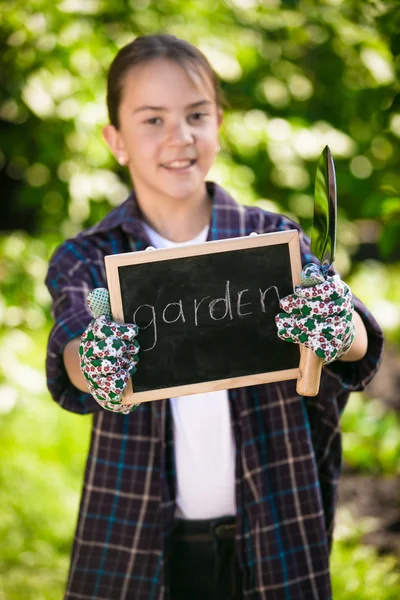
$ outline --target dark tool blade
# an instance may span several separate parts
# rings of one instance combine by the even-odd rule
[[[334,163],[328,146],[326,146],[321,155],[318,163],[315,182],[314,206],[314,210],[311,241],[311,252],[320,260],[322,273],[326,275],[329,268],[335,259],[336,247],[337,207],[336,177]]]

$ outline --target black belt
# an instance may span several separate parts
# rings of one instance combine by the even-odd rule
[[[236,521],[235,517],[222,517],[217,519],[205,520],[192,520],[176,519],[174,522],[173,537],[177,540],[191,542],[207,542],[226,539],[234,539],[236,532]]]

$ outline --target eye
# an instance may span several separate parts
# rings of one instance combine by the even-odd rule
[[[155,125],[157,121],[161,121],[160,117],[154,117],[145,121],[145,123],[152,125]]]
[[[204,113],[198,112],[190,115],[190,117],[197,121],[202,120],[203,117],[207,116],[207,113]]]

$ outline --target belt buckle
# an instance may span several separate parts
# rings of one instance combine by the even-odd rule
[[[236,523],[228,522],[224,522],[226,523],[220,523],[215,526],[213,532],[214,530],[214,535],[219,539],[224,539],[231,538],[235,537],[236,529]]]

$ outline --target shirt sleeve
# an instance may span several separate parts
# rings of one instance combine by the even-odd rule
[[[85,257],[76,241],[68,241],[58,248],[51,259],[46,280],[46,284],[52,298],[52,315],[55,323],[50,333],[47,349],[46,366],[47,385],[53,399],[67,410],[77,413],[85,414],[100,411],[100,406],[88,392],[82,392],[71,383],[64,366],[63,355],[64,348],[69,341],[81,335],[93,317],[88,309],[86,301],[88,293],[93,289],[105,284],[100,280],[96,270]]]
[[[368,346],[366,355],[360,361],[346,362],[338,360],[325,366],[326,373],[336,379],[339,379],[343,389],[350,391],[361,391],[372,379],[378,370],[382,358],[383,344],[383,332],[375,319],[360,299],[353,295],[354,308],[360,316],[366,329],[368,338]],[[302,265],[312,262],[318,264],[319,262],[311,252],[310,247],[310,240],[304,233],[298,224],[283,217],[279,228],[282,230],[293,229],[297,229],[299,233],[299,237]],[[336,272],[332,267],[328,273],[333,276]]]

